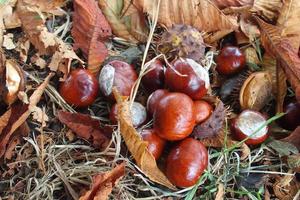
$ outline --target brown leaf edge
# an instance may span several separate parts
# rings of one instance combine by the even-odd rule
[[[106,58],[108,54],[108,51],[104,43],[112,34],[111,28],[106,19],[102,13],[95,0],[75,0],[74,3],[73,26],[71,32],[74,39],[74,49],[80,48],[85,56],[88,60],[88,68],[92,73],[97,74],[99,71],[102,63]]]
[[[125,174],[125,163],[121,163],[111,170],[103,173],[96,174],[93,178],[93,183],[90,190],[78,199],[81,200],[101,200],[108,199],[109,194],[111,193],[114,186],[117,185],[120,180]]]
[[[3,114],[0,118],[0,158],[4,155],[8,144],[12,135],[27,119],[31,113],[31,109],[36,106],[40,99],[50,80],[54,75],[54,73],[50,73],[45,79],[43,83],[38,87],[30,97],[29,102],[29,104],[23,104],[19,102],[15,104],[13,104],[11,108]]]
[[[61,110],[57,112],[57,116],[60,122],[64,124],[80,137],[92,142],[94,146],[101,149],[105,149],[109,144],[111,136],[111,135],[108,131],[104,129],[102,124],[97,120],[90,117],[89,115],[77,113],[72,113]]]
[[[129,102],[126,100],[124,100],[115,87],[113,89],[113,93],[117,101],[118,107],[118,116],[121,135],[123,136],[125,142],[127,147],[131,153],[135,160],[137,164],[141,169],[144,174],[151,180],[167,187],[174,190],[176,189],[175,187],[162,172],[158,167],[155,159],[152,154],[148,151],[147,142],[143,141],[132,124],[129,109]]]

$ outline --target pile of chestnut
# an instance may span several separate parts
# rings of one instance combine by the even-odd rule
[[[159,159],[163,152],[167,153],[165,170],[165,174],[173,184],[179,187],[188,187],[194,185],[208,165],[208,153],[206,148],[200,141],[190,137],[195,125],[205,122],[210,116],[214,109],[212,105],[203,99],[210,87],[208,72],[201,65],[190,59],[179,58],[171,62],[171,66],[166,67],[162,61],[157,59],[151,63],[146,74],[142,77],[142,85],[149,94],[146,107],[135,101],[131,108],[132,123],[134,127],[138,128],[145,124],[147,120],[153,119],[153,127],[141,130],[141,135],[142,139],[148,142],[148,150],[151,152],[155,159]],[[115,102],[111,89],[115,86],[122,96],[129,96],[136,81],[138,76],[133,66],[123,61],[117,60],[113,60],[104,65],[100,72],[98,79],[91,74],[88,70],[82,69],[77,69],[72,71],[66,81],[60,85],[60,94],[68,103],[78,107],[85,107],[92,104],[100,92],[112,102]],[[268,137],[268,127],[265,126],[255,134],[252,133],[266,123],[266,119],[264,115],[254,110],[244,110],[231,122],[232,132],[239,141],[247,138],[246,143],[254,145],[261,143]],[[231,46],[227,46],[222,49],[216,60],[217,64],[216,70],[221,74],[227,76],[238,73],[245,68],[246,61],[245,57],[239,48]],[[109,117],[112,125],[117,123],[117,104],[112,105]],[[165,149],[166,143],[170,143],[171,148]]]

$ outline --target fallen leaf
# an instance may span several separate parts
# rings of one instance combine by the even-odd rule
[[[297,181],[295,177],[296,176],[287,175],[283,177],[278,177],[276,181],[273,185],[274,195],[275,193],[276,197],[280,199],[281,200],[292,200],[300,189],[300,182]],[[290,179],[289,183],[287,184],[282,184],[287,178]]]
[[[120,180],[125,174],[125,163],[124,163],[117,165],[115,168],[110,171],[104,173],[100,173],[94,176],[93,179],[93,183],[90,190],[78,199],[80,200],[102,200],[109,199],[109,194],[111,193],[114,186],[117,185]]]
[[[297,154],[299,152],[296,146],[293,145],[293,144],[286,141],[274,140],[273,141],[267,144],[267,146],[272,148],[273,149],[277,152],[278,152],[280,156],[288,156],[292,154]]]
[[[45,111],[40,108],[41,107],[35,106],[34,106],[31,111],[32,111],[33,119],[42,124],[42,126],[43,127],[45,127],[45,124],[42,123],[44,123],[48,122],[49,118],[45,112]]]
[[[283,38],[280,33],[282,29],[266,23],[260,19],[256,18],[261,30],[262,34],[262,43],[265,48],[269,54],[276,58],[277,62],[281,66],[285,73],[287,78],[295,92],[297,98],[300,102],[300,59],[298,55],[298,49],[294,49],[290,43],[292,42],[287,38]]]
[[[142,12],[138,10],[138,8],[129,0],[99,0],[99,4],[102,11],[111,26],[112,30],[115,35],[135,43],[140,42],[146,42],[148,35],[148,29],[146,25],[146,19]]]
[[[128,149],[131,153],[135,160],[137,164],[141,169],[143,173],[153,181],[160,184],[165,186],[171,189],[176,189],[172,184],[157,166],[156,160],[147,148],[148,144],[145,140],[144,142],[141,137],[133,126],[131,121],[129,105],[129,101],[123,99],[115,88],[113,88],[113,92],[118,104],[118,115],[120,130],[120,132],[125,142]]]
[[[0,1],[0,47],[2,46],[3,40],[3,35],[6,29],[5,23],[5,19],[10,18],[12,18],[11,17],[13,13],[13,7],[15,6],[16,2],[16,0],[9,1],[5,0],[4,1]]]
[[[20,52],[19,53],[20,60],[24,63],[26,63],[28,57],[28,53],[30,46],[30,41],[25,37],[21,37],[18,41],[16,51]]]
[[[291,155],[287,157],[287,161],[288,167],[294,171],[294,172],[298,172],[299,174],[300,170],[300,154],[295,154],[297,155]]]
[[[234,30],[238,28],[237,22],[237,18],[234,16],[230,16],[224,15],[224,13],[215,6],[215,4],[208,0],[161,0],[159,8],[158,6],[159,0],[148,1],[146,0],[135,0],[134,3],[135,5],[139,5],[139,7],[143,8],[143,11],[147,13],[151,16],[154,17],[158,7],[159,9],[158,21],[162,26],[171,27],[175,24],[183,24],[190,25],[196,28],[200,31],[210,32],[222,30]]]
[[[46,61],[42,58],[41,58],[39,54],[38,53],[34,55],[30,58],[31,63],[36,65],[37,66],[41,69],[44,69],[47,65]]]
[[[213,0],[211,1],[217,5],[215,6],[217,6],[221,9],[229,7],[235,7],[248,6],[253,5],[254,0]]]
[[[293,144],[300,152],[300,126],[299,126],[287,137],[282,139],[281,141],[287,142]]]
[[[250,11],[261,17],[266,20],[272,22],[276,21],[281,10],[283,3],[282,5],[282,0],[271,0],[273,1],[265,0],[255,0],[253,6]]]
[[[35,1],[29,0],[19,0],[17,6],[17,12],[22,24],[22,28],[25,33],[30,41],[38,51],[40,55],[48,55],[59,54],[60,56],[52,57],[51,64],[49,67],[53,72],[59,69],[57,63],[60,63],[68,61],[68,65],[65,65],[66,69],[61,70],[66,76],[70,69],[70,64],[73,59],[78,60],[81,64],[83,61],[77,57],[77,56],[70,46],[68,45],[60,39],[53,33],[48,32],[47,28],[45,25],[45,17],[39,7],[40,4],[34,4]],[[52,63],[55,61],[56,65]]]
[[[200,124],[196,125],[193,131],[192,136],[193,136],[199,139],[208,138],[213,137],[217,135],[222,131],[224,122],[225,122],[226,110],[222,101],[221,100],[217,100],[215,104],[216,104],[215,109],[208,119],[204,122]]]
[[[228,137],[225,139],[225,135],[224,131],[223,131],[219,133],[219,134],[212,137],[200,139],[198,140],[201,141],[206,147],[210,147],[221,148],[225,146],[225,140],[227,141],[226,146],[229,147],[230,147],[237,143],[236,141],[232,140],[230,136],[226,136]]]
[[[0,118],[0,157],[2,157],[6,151],[7,145],[9,142],[12,135],[26,120],[29,116],[31,112],[31,109],[36,106],[40,99],[43,93],[51,78],[54,74],[50,73],[45,79],[43,83],[37,88],[36,89],[30,97],[29,102],[29,104],[23,104],[21,103],[13,104],[10,109],[3,114]]]
[[[275,98],[276,96],[276,109],[277,113],[283,112],[283,105],[284,101],[287,91],[287,87],[286,78],[285,74],[283,70],[279,65],[278,67],[276,60],[273,58],[267,53],[265,53],[263,57],[263,60],[261,64],[264,70],[268,72],[271,76],[272,86],[272,92],[274,96]]]
[[[250,42],[252,42],[257,38],[260,36],[260,31],[258,27],[251,19],[250,15],[246,14],[242,14],[240,17],[240,22],[239,20],[241,30],[249,39]]]
[[[101,149],[105,149],[108,145],[110,141],[111,135],[111,134],[106,131],[102,126],[102,125],[99,120],[94,119],[92,118],[88,115],[77,113],[72,113],[64,111],[58,111],[57,116],[60,121],[60,122],[64,124],[80,137],[92,142],[94,146]]]
[[[19,143],[20,145],[22,137],[25,137],[29,135],[30,130],[28,124],[25,122],[15,131],[10,139],[9,143],[7,145],[6,152],[5,150],[4,158],[8,160],[11,160],[12,158],[17,152],[16,153],[15,148]]]
[[[243,187],[248,189],[257,190],[263,186],[266,181],[268,177],[268,175],[266,174],[248,173],[240,173],[240,174],[237,181],[237,187],[241,188]]]
[[[74,39],[74,45],[75,49],[80,48],[84,55],[88,60],[88,69],[94,73],[98,73],[100,69],[102,63],[108,55],[108,51],[104,43],[111,35],[111,28],[101,11],[97,3],[93,0],[74,0],[74,9],[73,20],[72,35]]]
[[[277,23],[277,25],[281,27],[282,29],[281,36],[289,38],[291,46],[296,49],[298,49],[300,45],[300,28],[299,24],[300,20],[300,11],[299,13],[300,7],[300,1],[294,0],[287,0],[283,1],[283,6],[280,13]]]

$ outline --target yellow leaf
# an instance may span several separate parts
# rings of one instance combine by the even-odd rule
[[[120,37],[135,43],[140,41],[144,43],[147,39],[148,33],[148,27],[147,29],[145,18],[142,12],[138,10],[134,4],[129,0],[99,0],[99,4],[103,13],[111,26],[114,34]]]
[[[142,139],[133,126],[131,120],[129,109],[129,101],[123,99],[114,87],[113,92],[118,104],[118,116],[120,127],[120,131],[128,148],[135,160],[137,164],[141,169],[145,175],[155,182],[163,185],[174,190],[176,188],[172,184],[157,166],[156,161],[152,154],[148,151],[147,145],[148,143],[142,140]]]
[[[144,12],[148,13],[149,15],[153,17],[153,12],[154,14],[157,9],[160,1],[158,21],[162,26],[170,27],[175,24],[183,24],[190,25],[196,28],[201,31],[210,32],[222,30],[233,30],[237,29],[237,18],[234,16],[228,16],[223,13],[215,4],[208,0],[155,0],[151,1],[145,0],[135,0],[134,3],[142,7]]]

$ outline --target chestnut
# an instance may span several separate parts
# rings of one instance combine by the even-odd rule
[[[153,116],[154,112],[158,102],[159,102],[162,97],[168,93],[170,93],[167,90],[163,89],[158,89],[149,96],[147,102],[147,110],[150,116]]]
[[[141,79],[143,85],[146,89],[146,90],[150,92],[150,93],[156,90],[164,87],[164,66],[162,62],[158,59],[157,59],[152,62],[147,70],[150,70],[142,77],[142,81]]]
[[[155,131],[154,129],[144,129],[141,133],[141,135],[143,140],[148,142],[148,148],[149,152],[153,155],[156,160],[160,157],[163,151],[166,141],[158,136]]]
[[[279,119],[279,125],[285,129],[293,131],[291,130],[293,130],[300,126],[300,103],[294,100],[295,101],[289,101],[284,104],[283,111],[285,114],[284,116]]]
[[[107,97],[111,98],[109,99],[114,99],[112,92],[112,88],[115,86],[122,96],[129,96],[137,78],[138,77],[136,72],[133,67],[129,64],[123,61],[118,60],[114,60],[104,65],[100,72],[99,79],[99,83],[101,92]]]
[[[133,102],[131,109],[131,117],[132,123],[134,127],[138,127],[143,124],[146,120],[147,119],[147,115],[146,108],[141,104],[137,102]],[[111,119],[112,124],[117,124],[118,120],[117,119],[118,113],[117,104],[114,104],[111,108],[111,109],[109,117],[110,121]]]
[[[71,71],[71,72],[65,81],[60,83],[59,90],[60,95],[63,97],[66,102],[75,106],[80,107],[85,107],[91,105],[95,100],[98,95],[99,88],[97,79],[96,79],[92,73],[85,69],[76,69]]]
[[[234,46],[226,46],[222,48],[219,55],[217,56],[216,61],[217,65],[216,69],[218,72],[219,73],[225,75],[230,75],[235,74],[241,71],[245,68],[246,61],[246,57],[245,56],[239,48]]]
[[[231,129],[235,137],[239,140],[243,140],[248,137],[251,137],[245,141],[246,144],[251,145],[256,145],[261,143],[265,141],[268,137],[268,126],[264,126],[263,128],[253,135],[253,133],[259,129],[262,125],[266,123],[267,120],[264,115],[258,112],[253,110],[247,109],[240,113],[231,123]]]
[[[198,100],[202,98],[206,94],[209,87],[209,75],[207,71],[200,65],[194,61],[190,59],[177,59],[172,63],[172,67],[168,67],[166,70],[165,77],[166,86],[173,92],[181,92],[186,94],[194,100]]]
[[[191,138],[187,138],[182,140],[179,144],[172,148],[167,157],[166,164],[166,175],[171,182],[175,185],[179,187],[189,187],[194,185],[198,180],[208,165],[208,153],[206,147],[199,141],[195,139]]]
[[[207,119],[208,119],[211,114],[213,110],[212,104],[211,106],[208,102],[207,102],[203,100],[199,100],[194,102],[194,106],[196,117],[196,122],[197,124],[203,122]]]
[[[185,94],[181,93],[169,93],[164,96],[161,99],[157,104],[155,111],[154,110],[153,125],[154,129],[160,137],[171,141],[180,140],[185,138],[191,134],[195,124],[194,104],[191,98]]]

